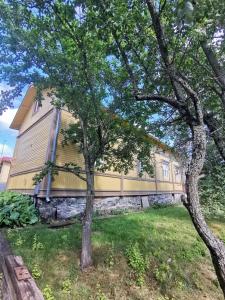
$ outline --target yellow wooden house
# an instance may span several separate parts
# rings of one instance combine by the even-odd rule
[[[83,162],[82,155],[74,147],[74,145],[62,146],[62,136],[59,131],[74,120],[70,113],[65,110],[59,110],[52,106],[50,97],[46,91],[44,94],[44,100],[41,106],[35,101],[36,89],[32,84],[28,89],[24,98],[15,116],[10,127],[11,128],[19,131],[13,157],[7,189],[31,195],[35,195],[39,198],[56,204],[56,199],[60,199],[60,204],[64,200],[71,204],[73,198],[73,203],[80,202],[84,199],[85,193],[85,183],[73,174],[62,172],[52,180],[51,176],[47,176],[38,186],[34,186],[33,179],[34,175],[39,172],[47,161],[55,161],[57,165],[63,165],[67,162],[73,162],[82,166]],[[155,167],[155,177],[149,177],[146,173],[143,177],[139,177],[138,163],[134,167],[127,175],[111,172],[101,173],[96,171],[95,178],[96,206],[102,206],[98,203],[105,203],[105,207],[113,206],[120,207],[120,203],[123,202],[122,207],[137,202],[139,206],[146,206],[153,201],[175,201],[183,193],[182,170],[178,162],[169,148],[158,140],[152,137],[152,140],[155,145],[154,157]]]

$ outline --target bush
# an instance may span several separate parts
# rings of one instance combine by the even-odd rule
[[[24,226],[27,224],[33,224],[37,222],[38,221],[37,212],[34,205],[32,200],[29,196],[20,194],[13,192],[0,192],[0,226],[4,225],[9,226]]]

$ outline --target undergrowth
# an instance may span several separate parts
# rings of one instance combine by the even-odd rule
[[[200,300],[206,297],[210,299],[223,299],[212,265],[208,252],[195,230],[185,209],[181,207],[169,207],[157,209],[150,209],[143,212],[117,216],[113,218],[95,219],[93,225],[93,251],[94,267],[81,274],[79,267],[79,261],[81,242],[81,225],[77,223],[67,228],[53,229],[48,228],[44,225],[21,229],[10,229],[6,231],[15,254],[22,256],[26,264],[31,271],[47,300],[60,300],[75,299],[84,300],[127,299],[131,300],[186,299]],[[209,223],[215,232],[223,239],[225,238],[225,223]]]

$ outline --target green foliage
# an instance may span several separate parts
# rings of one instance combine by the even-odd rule
[[[72,287],[72,283],[70,279],[67,279],[63,281],[62,284],[62,291],[67,294],[70,294],[71,292]]]
[[[200,184],[200,191],[201,203],[203,207],[205,215],[209,217],[220,218],[224,218],[225,212],[225,169],[224,165],[219,165],[217,164],[212,167],[211,167],[209,171],[203,179],[201,179]]]
[[[162,284],[162,283],[166,283],[169,279],[171,277],[170,268],[169,264],[163,263],[155,270],[155,275],[157,280]]]
[[[44,249],[43,243],[41,243],[38,239],[38,237],[36,233],[33,238],[32,250],[34,251]]]
[[[115,265],[115,247],[113,242],[110,248],[110,251],[109,251],[105,260],[106,267],[107,265],[108,267],[111,268]]]
[[[32,199],[28,196],[12,192],[1,192],[0,195],[0,225],[12,226],[16,225],[17,226],[24,226],[28,224],[34,224],[38,221],[37,212],[34,206]]]
[[[175,286],[181,290],[184,286],[183,279],[181,275],[182,272],[178,265],[176,261],[174,261],[170,259],[166,262],[161,263],[154,271],[154,274],[156,279],[160,285],[160,286],[163,291],[167,291],[174,287]]]
[[[104,171],[113,169],[127,173],[129,169],[133,168],[133,163],[136,158],[143,164],[143,170],[152,173],[152,162],[150,161],[152,141],[146,138],[146,130],[134,128],[134,123],[127,122],[122,114],[118,114],[120,104],[115,101],[119,97],[113,86],[117,84],[117,77],[114,73],[114,58],[109,59],[109,47],[107,37],[100,38],[95,22],[97,15],[91,2],[83,3],[77,3],[73,1],[63,1],[51,3],[47,2],[30,1],[28,5],[24,5],[18,1],[14,0],[10,1],[0,1],[0,22],[5,25],[0,27],[0,49],[4,45],[4,55],[0,50],[0,57],[4,62],[0,68],[0,72],[4,77],[5,81],[21,91],[23,85],[32,81],[37,88],[37,99],[43,101],[43,90],[50,89],[49,95],[52,99],[52,103],[58,108],[67,107],[68,111],[76,118],[76,122],[71,122],[62,132],[64,139],[64,144],[71,143],[83,154],[85,161],[89,161],[89,168]],[[34,177],[36,182],[40,181],[49,171],[53,171],[51,165],[47,164],[40,174]],[[76,175],[80,172],[79,167],[72,162],[64,168]],[[80,10],[84,13],[85,17],[80,17]],[[19,63],[17,57],[18,53],[20,58]],[[13,14],[15,18],[9,18]]]
[[[53,294],[52,288],[48,285],[46,285],[46,286],[43,290],[43,295],[45,300],[55,300],[55,298]]]
[[[42,270],[41,270],[39,265],[37,263],[35,264],[34,265],[31,272],[32,272],[32,275],[34,279],[38,279],[41,278],[42,274],[43,274]]]
[[[15,245],[18,246],[22,246],[24,242],[24,241],[21,236],[18,236],[18,237],[15,242]]]
[[[144,278],[145,272],[147,268],[146,262],[144,257],[140,250],[139,244],[136,241],[134,244],[130,244],[126,250],[126,254],[128,261],[129,266],[132,268],[134,273],[137,285],[142,286],[144,283]]]
[[[196,257],[196,256],[203,257],[206,255],[206,250],[204,246],[200,241],[196,240],[197,241],[193,243],[189,249],[182,249],[181,254],[184,259],[186,259],[186,261],[194,261]]]
[[[108,300],[108,299],[105,294],[101,289],[101,288],[100,284],[97,284],[96,289],[97,291],[96,296],[96,300]]]

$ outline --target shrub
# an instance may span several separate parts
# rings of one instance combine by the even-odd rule
[[[137,285],[142,286],[144,283],[144,278],[145,272],[147,268],[148,267],[145,259],[140,250],[139,245],[136,241],[134,244],[130,244],[128,248],[126,250],[126,255],[128,259],[128,263],[129,265],[133,270],[135,277]]]
[[[27,224],[33,224],[37,222],[38,221],[37,212],[34,205],[32,200],[29,196],[20,194],[13,192],[1,192],[0,195],[0,225],[12,226],[16,225],[17,226],[23,226]]]

